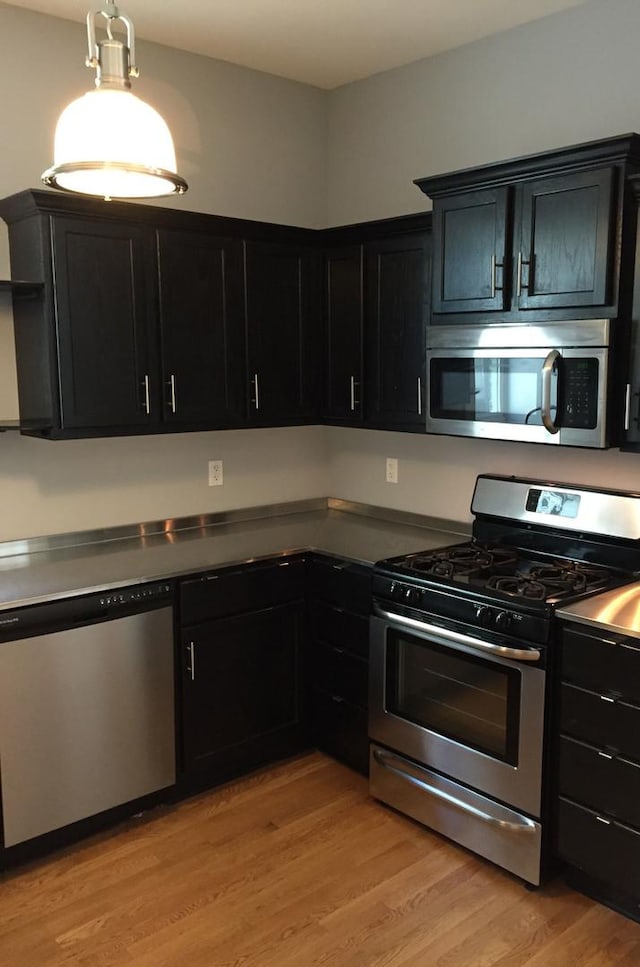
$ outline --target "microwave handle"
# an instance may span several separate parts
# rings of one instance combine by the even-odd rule
[[[554,422],[551,416],[551,379],[552,373],[557,363],[562,357],[559,351],[554,349],[549,352],[545,359],[542,367],[541,376],[542,389],[541,418],[544,426],[550,434],[555,434],[559,432],[559,427]]]

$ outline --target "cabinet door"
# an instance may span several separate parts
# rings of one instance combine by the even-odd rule
[[[315,251],[288,244],[247,242],[245,246],[245,282],[249,409],[250,418],[255,422],[264,424],[299,422],[318,416],[318,393],[322,378],[322,366],[320,350],[320,256]]]
[[[433,209],[433,283],[432,308],[434,313],[457,313],[504,310],[507,304],[505,261],[506,253],[508,209],[508,187],[499,187],[435,199]]]
[[[155,354],[153,342],[149,338],[149,314],[154,303],[154,265],[153,234],[144,227],[94,219],[52,217],[52,249],[58,346],[61,428],[146,426],[159,420]]]
[[[366,306],[366,351],[367,367],[365,411],[367,423],[386,428],[425,429],[424,403],[425,383],[425,336],[428,317],[430,263],[430,236],[424,233],[372,243],[366,246],[367,301]]]
[[[514,269],[515,305],[522,309],[603,306],[610,301],[613,224],[612,206],[614,173],[612,167],[525,182],[520,189],[520,229]]]
[[[363,309],[363,246],[357,245],[329,251],[325,257],[325,330],[327,342],[326,394],[324,406],[324,416],[331,421],[359,421],[362,417]]]
[[[244,375],[244,336],[242,318],[242,243],[237,241],[193,233],[162,231],[158,233],[159,302],[160,309],[163,391],[163,417],[169,423],[226,426],[239,422],[244,415],[245,390]]]
[[[183,723],[184,765],[186,770],[203,769],[217,771],[220,778],[299,748],[302,730],[300,661],[304,610],[302,603],[295,602],[211,622],[183,630],[181,637],[183,672]]]

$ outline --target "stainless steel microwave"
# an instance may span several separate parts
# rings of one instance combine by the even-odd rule
[[[581,321],[518,325],[456,326],[429,326],[427,336],[428,399],[426,432],[509,440],[597,448],[608,447],[606,413],[610,320],[579,320]]]

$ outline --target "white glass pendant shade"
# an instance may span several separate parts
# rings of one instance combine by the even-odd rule
[[[102,87],[88,93],[69,104],[60,116],[55,133],[54,166],[42,176],[48,183],[63,190],[111,198],[139,198],[165,195],[186,190],[186,183],[176,175],[176,156],[170,131],[162,117],[150,106],[127,90]]]

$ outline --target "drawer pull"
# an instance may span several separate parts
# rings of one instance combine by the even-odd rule
[[[620,647],[626,650],[632,651],[633,652],[640,653],[640,647],[638,647],[622,642],[620,642]]]
[[[600,695],[600,700],[606,702],[611,703],[615,703],[615,699],[609,696],[604,695]]]
[[[598,755],[601,757],[608,760],[612,760],[614,758],[613,755],[599,750]]]
[[[611,821],[599,816],[596,816],[596,820],[601,823],[605,825],[609,826],[611,825]]]

